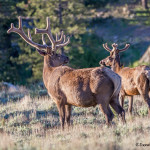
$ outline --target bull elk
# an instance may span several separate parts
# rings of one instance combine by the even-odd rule
[[[118,49],[118,45],[114,43],[113,45],[112,43],[112,50],[108,47],[107,43],[105,44],[103,44],[104,49],[106,49],[109,53],[110,51],[110,56],[100,61],[100,65],[103,65],[110,66],[114,72],[118,73],[121,76],[122,80],[122,86],[120,94],[121,105],[123,108],[124,102],[124,100],[125,96],[129,96],[129,105],[128,110],[129,114],[132,114],[133,96],[136,95],[141,95],[143,100],[146,102],[149,108],[149,116],[150,114],[150,99],[148,94],[150,89],[150,69],[149,67],[144,65],[133,68],[125,67],[123,69],[120,63],[120,58],[119,53],[124,51],[128,49],[130,45],[131,44],[126,44],[124,48],[122,49]]]
[[[70,41],[69,36],[66,41],[66,36],[61,32],[60,39],[56,34],[56,39],[55,41],[52,35],[50,25],[50,20],[47,16],[47,25],[46,29],[35,29],[35,34],[41,33],[42,37],[43,45],[38,44],[32,41],[31,35],[28,29],[28,37],[24,32],[22,28],[22,19],[23,18],[19,17],[19,28],[15,28],[13,24],[11,24],[11,28],[7,31],[9,33],[14,32],[18,34],[30,45],[37,49],[40,55],[44,56],[43,79],[46,88],[49,94],[56,104],[59,112],[60,120],[61,124],[61,128],[64,129],[65,121],[69,127],[70,123],[71,110],[72,106],[85,107],[95,106],[99,104],[101,111],[105,114],[106,122],[109,126],[110,121],[113,119],[113,114],[110,108],[109,103],[113,108],[121,117],[122,121],[125,122],[125,115],[123,110],[119,103],[119,94],[121,86],[121,78],[115,73],[109,69],[105,67],[90,68],[84,69],[74,69],[67,66],[61,66],[64,64],[68,63],[69,59],[65,56],[55,52],[62,47],[66,46]],[[44,39],[44,34],[46,34],[51,42],[51,46],[47,45]]]

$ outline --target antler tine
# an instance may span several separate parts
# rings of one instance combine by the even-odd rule
[[[56,45],[56,50],[61,48],[69,44],[70,42],[70,37],[68,35],[67,40],[66,42],[66,36],[64,34],[64,42],[62,44]]]
[[[18,17],[19,23],[19,29],[22,30],[22,17],[20,16]]]
[[[64,39],[63,43],[65,43],[66,39],[66,38],[65,34],[64,37],[63,35]]]
[[[13,23],[11,23],[11,28],[6,32],[9,33],[10,33],[14,31],[14,29],[18,29],[16,28],[15,28]]]
[[[30,34],[30,29],[28,29],[28,36],[30,40],[32,40],[31,33]]]
[[[12,22],[11,24],[11,28],[14,28],[14,24]]]
[[[47,21],[47,25],[46,29],[41,29],[35,28],[35,34],[41,33],[42,34],[47,34],[48,37],[52,44],[52,47],[55,47],[55,41],[52,35],[51,30],[50,23],[50,19],[48,16],[46,20]]]
[[[61,43],[63,39],[64,33],[62,30],[60,34],[60,39],[58,39],[58,34],[56,34],[56,44],[60,44]]]
[[[48,33],[47,34],[49,38],[52,43],[55,43],[54,39],[51,32],[50,22],[50,18],[48,16],[47,18],[47,29]]]
[[[106,42],[105,44],[103,44],[104,49],[105,49],[110,52],[111,52],[111,50],[108,46]]]
[[[66,42],[66,40],[62,43],[61,43],[63,39],[64,35],[64,34],[65,33],[61,32],[59,40],[58,38],[58,34],[56,34],[56,42],[54,39],[51,32],[50,22],[50,18],[48,16],[47,18],[47,25],[46,29],[40,29],[36,28],[35,30],[35,34],[39,33],[46,34],[47,34],[48,37],[52,44],[51,48],[52,48],[53,51],[55,51],[59,48],[60,48],[69,44],[70,40],[69,36]]]
[[[124,48],[122,49],[118,49],[120,53],[121,52],[122,52],[126,50],[130,47],[130,44],[126,44]]]
[[[112,48],[113,52],[115,50],[117,50],[118,44],[114,43],[112,45],[113,50]]]
[[[56,32],[56,41],[58,41],[58,34]]]
[[[14,32],[18,34],[30,45],[36,48],[37,49],[41,49],[39,50],[43,49],[41,50],[46,50],[46,46],[42,45],[39,44],[32,41],[31,35],[29,29],[28,32],[28,36],[25,34],[22,28],[22,19],[19,15],[18,19],[19,21],[19,27],[17,28],[15,28],[13,23],[11,23],[11,28],[6,32],[9,33]]]
[[[42,34],[42,39],[43,45],[47,45],[45,41],[44,34]]]

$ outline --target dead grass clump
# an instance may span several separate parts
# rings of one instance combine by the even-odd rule
[[[15,145],[12,139],[8,134],[4,133],[0,133],[0,149],[5,150],[7,150],[15,148]]]

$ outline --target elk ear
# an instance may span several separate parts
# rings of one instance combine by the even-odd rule
[[[47,54],[47,52],[43,50],[36,49],[41,56],[46,56]]]

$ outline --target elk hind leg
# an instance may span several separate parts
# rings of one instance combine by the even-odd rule
[[[114,115],[112,111],[108,105],[108,109],[110,121],[112,121],[114,117]]]
[[[141,93],[142,99],[147,103],[148,107],[148,112],[150,118],[150,99],[148,95],[149,94],[144,93],[146,94]]]
[[[149,94],[149,82],[145,75],[146,74],[141,74],[141,75],[138,80],[138,84],[137,88],[139,92],[142,97],[142,98],[147,104],[149,108],[149,117],[150,115],[150,98],[148,92]]]
[[[65,120],[68,127],[70,126],[70,122],[71,112],[72,106],[70,105],[65,105],[65,112],[66,110],[65,115],[66,115]]]
[[[111,125],[110,121],[111,122],[113,118],[113,115],[111,111],[109,105],[108,107],[105,103],[101,103],[103,104],[100,104],[100,109],[105,116],[106,122],[106,123],[109,127]]]
[[[116,112],[119,116],[120,117],[121,117],[123,123],[126,123],[125,117],[125,113],[124,109],[120,106],[118,99],[119,98],[113,98],[115,99],[111,100],[110,104],[112,107]]]

